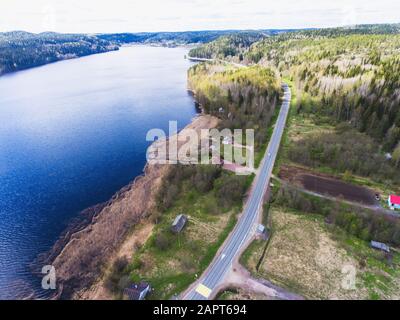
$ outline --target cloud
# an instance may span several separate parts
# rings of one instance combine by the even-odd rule
[[[111,1],[83,0],[1,0],[0,23],[0,31],[19,30],[25,30],[35,32],[47,31],[70,32],[129,32],[166,30],[173,31],[216,29],[257,29],[282,28],[327,27],[355,23],[387,23],[400,22],[400,2],[395,0],[340,0],[332,1],[310,0],[288,0],[284,1],[268,0],[148,0],[141,1],[135,0],[115,0]]]

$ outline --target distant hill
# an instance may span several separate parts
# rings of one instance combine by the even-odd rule
[[[246,34],[271,35],[286,32],[285,30],[246,31],[229,30],[221,31],[204,31],[170,32],[130,33],[100,34],[87,35],[83,34],[62,34],[51,32],[37,34],[21,31],[16,31],[0,33],[0,75],[12,72],[26,69],[62,60],[75,58],[93,54],[116,50],[122,45],[132,43],[153,44],[157,44],[165,46],[173,46],[189,44],[199,44],[211,42],[223,36]],[[258,41],[262,36],[254,36]]]
[[[7,73],[26,69],[62,60],[74,58],[118,49],[118,46],[106,40],[93,36],[77,34],[61,34],[48,32],[39,34],[34,34],[22,31],[14,31],[12,32],[0,33],[0,75]]]
[[[249,49],[252,44],[261,40],[267,37],[271,36],[271,33],[259,31],[246,31],[248,32],[243,32],[222,36],[217,39],[216,40],[193,49],[190,51],[189,55],[193,57],[210,59],[217,58],[224,59],[228,57],[233,57],[237,56],[237,60],[242,61],[243,59],[243,54]]]
[[[286,32],[295,31],[293,30],[285,30],[273,29],[271,30],[259,30],[255,31],[237,30],[220,30],[198,31],[174,32],[164,32],[142,33],[126,33],[104,34],[97,34],[96,36],[102,39],[122,44],[129,43],[155,43],[169,45],[196,44],[207,43],[215,40],[223,36],[243,34],[255,34],[274,35]]]

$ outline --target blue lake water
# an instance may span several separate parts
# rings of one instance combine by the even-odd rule
[[[167,132],[169,120],[177,120],[179,129],[187,125],[196,113],[193,99],[186,91],[187,71],[191,63],[183,58],[187,51],[183,48],[168,48],[136,46],[123,48],[119,51],[102,54],[61,62],[0,77],[0,299],[12,299],[31,292],[32,288],[39,288],[41,279],[31,276],[28,265],[38,254],[49,249],[72,218],[85,208],[107,200],[117,191],[141,173],[145,164],[145,154],[149,143],[145,139],[147,131],[152,128],[162,128]]]

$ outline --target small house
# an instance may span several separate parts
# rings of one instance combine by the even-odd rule
[[[124,290],[123,294],[125,295],[128,300],[144,300],[146,296],[150,290],[151,289],[149,283],[143,281],[138,284],[133,284],[129,287],[125,289]]]
[[[384,251],[388,253],[390,252],[390,250],[389,246],[383,243],[375,241],[371,241],[371,243],[370,244],[372,248],[379,250]]]
[[[180,233],[183,229],[187,222],[187,218],[185,215],[181,214],[177,216],[173,222],[171,227],[171,231],[174,233]]]
[[[267,230],[265,226],[261,224],[260,223],[257,227],[256,232],[257,230],[257,238],[264,240],[267,240],[268,238]]]
[[[391,210],[399,209],[400,211],[400,196],[392,195],[390,195],[388,199],[388,204]]]
[[[264,225],[260,224],[257,226],[257,233],[262,234],[264,234],[266,231],[266,229]]]

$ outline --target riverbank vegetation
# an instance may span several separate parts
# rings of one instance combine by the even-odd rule
[[[208,265],[225,239],[236,223],[237,216],[241,211],[243,199],[252,182],[253,176],[238,176],[222,170],[219,166],[207,165],[175,165],[170,167],[169,173],[164,181],[156,198],[156,207],[149,218],[155,225],[151,236],[142,246],[138,245],[132,258],[127,266],[123,261],[117,261],[109,274],[105,284],[108,290],[117,298],[121,298],[124,287],[129,283],[143,280],[149,282],[154,289],[149,297],[151,299],[167,299],[179,294],[194,281]],[[188,217],[188,221],[182,232],[176,234],[171,231],[171,225],[178,214],[184,214]]]
[[[196,100],[200,105],[205,113],[216,116],[221,119],[219,128],[238,129],[254,129],[255,133],[255,149],[258,150],[267,143],[269,129],[274,115],[275,109],[279,103],[279,96],[281,91],[279,82],[274,72],[270,69],[257,66],[246,68],[239,68],[217,63],[204,63],[193,66],[188,73],[188,79],[189,87],[196,93]]]

